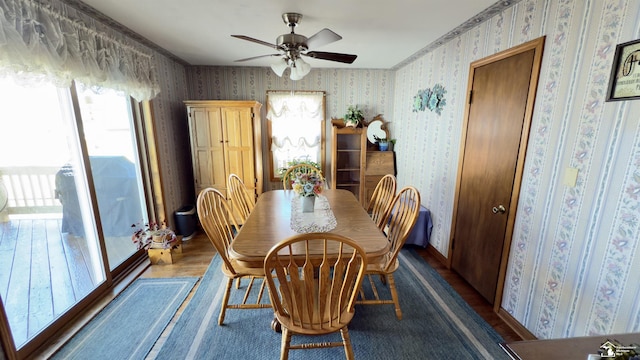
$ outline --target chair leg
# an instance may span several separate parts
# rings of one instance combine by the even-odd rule
[[[352,360],[354,359],[354,355],[348,331],[347,326],[346,326],[339,330],[340,331],[344,346],[346,358],[348,360]]]
[[[402,312],[400,308],[399,299],[397,292],[397,291],[393,274],[391,274],[391,273],[387,275],[387,279],[390,287],[391,294],[395,308],[396,315],[398,319],[398,320],[402,320]]]
[[[288,360],[288,356],[290,345],[292,333],[287,328],[283,327],[282,326],[282,331],[281,350],[281,354],[280,359],[283,360]]]
[[[233,280],[232,278],[228,278],[224,296],[222,300],[220,313],[218,321],[218,325],[222,325],[224,321],[225,315],[226,310],[230,294],[231,287],[232,287]]]

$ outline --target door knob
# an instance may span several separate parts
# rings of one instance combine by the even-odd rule
[[[505,207],[502,205],[498,205],[500,206],[494,207],[493,206],[492,211],[494,214],[501,213],[505,213],[506,211]]]

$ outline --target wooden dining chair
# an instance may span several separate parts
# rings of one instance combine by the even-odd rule
[[[394,175],[388,174],[381,179],[376,186],[368,205],[367,211],[376,225],[382,230],[384,227],[383,221],[387,211],[390,209],[396,194],[396,179]]]
[[[255,206],[255,197],[251,195],[242,180],[235,174],[230,174],[228,180],[228,186],[230,190],[231,200],[233,208],[237,210],[236,213],[240,216],[239,220],[241,224],[244,224],[250,213]]]
[[[197,211],[200,222],[207,236],[215,248],[222,261],[221,270],[227,278],[226,289],[222,300],[218,324],[223,325],[226,309],[247,309],[270,308],[271,304],[260,304],[265,287],[264,272],[262,268],[250,268],[244,267],[229,257],[229,248],[237,230],[238,225],[224,195],[214,188],[205,188],[200,193],[197,199]],[[242,303],[238,304],[229,304],[230,291],[234,279],[239,279],[243,277],[250,277]],[[262,279],[256,303],[246,303],[256,278]]]
[[[289,349],[302,349],[336,347],[344,347],[346,359],[353,359],[354,355],[347,327],[354,315],[354,302],[360,287],[367,261],[365,252],[356,242],[342,235],[330,233],[306,233],[292,236],[275,245],[266,256],[264,263],[264,273],[274,275],[266,277],[269,293],[275,314],[282,327],[281,359],[288,359]],[[342,342],[307,343],[291,345],[292,334],[305,335],[321,335],[337,332],[341,332]]]
[[[292,188],[292,182],[294,179],[296,173],[317,173],[323,180],[326,185],[326,182],[323,175],[321,170],[309,164],[305,163],[300,163],[302,164],[297,164],[290,167],[287,170],[283,175],[282,178],[283,189],[287,190]]]
[[[417,189],[411,186],[403,188],[395,197],[390,208],[383,221],[385,225],[384,231],[390,245],[388,253],[376,262],[372,262],[367,266],[366,273],[373,292],[374,299],[366,299],[363,291],[360,291],[360,296],[356,303],[359,304],[373,304],[377,305],[390,304],[394,304],[397,318],[402,320],[402,314],[398,299],[398,295],[393,274],[399,265],[398,255],[400,251],[418,218],[420,209],[420,195]],[[384,282],[388,284],[392,299],[381,299],[375,285],[372,275],[379,275]]]

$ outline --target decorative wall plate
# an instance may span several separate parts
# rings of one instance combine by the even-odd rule
[[[434,111],[440,116],[443,109],[446,104],[446,99],[444,99],[444,94],[447,92],[441,84],[435,84],[433,89],[428,88],[423,90],[419,90],[417,94],[413,99],[413,112],[423,111],[427,109]]]
[[[375,136],[382,139],[388,139],[388,132],[385,126],[384,121],[380,120],[374,120],[369,123],[367,129],[367,137],[370,143],[374,144],[377,142]]]

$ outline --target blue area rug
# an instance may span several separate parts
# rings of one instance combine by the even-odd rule
[[[356,359],[509,359],[498,344],[502,339],[413,249],[402,249],[400,256],[401,264],[395,275],[404,320],[396,320],[393,305],[356,305],[356,314],[348,328]],[[279,358],[281,335],[272,331],[270,325],[273,315],[272,309],[242,310],[227,309],[224,326],[217,326],[220,302],[224,289],[225,281],[220,269],[220,258],[215,256],[194,296],[177,322],[166,342],[160,350],[156,359],[219,359],[238,360]],[[342,348],[331,349],[291,350],[289,359],[344,359],[344,352]],[[236,290],[234,285],[230,301],[239,302],[244,289]],[[303,342],[310,340],[294,335],[292,343]],[[326,336],[325,341],[339,339],[339,334]],[[369,280],[365,279],[362,285],[367,286]],[[378,284],[378,291],[385,286]]]
[[[183,278],[147,278],[137,279],[101,311],[52,357],[52,359],[90,359],[94,360],[105,359],[144,359],[188,295],[198,279],[197,277]]]

